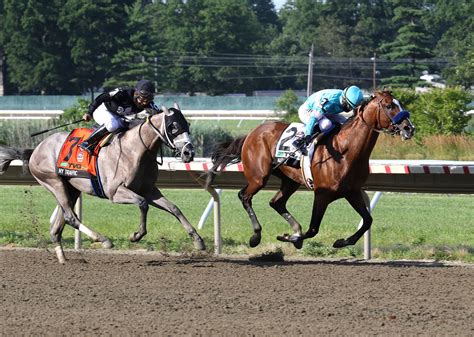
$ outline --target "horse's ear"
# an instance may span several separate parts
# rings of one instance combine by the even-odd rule
[[[161,106],[163,107],[161,108],[163,112],[167,115],[171,114],[170,113],[168,109],[168,108],[165,107],[165,106]]]
[[[179,110],[180,112],[181,110],[177,102],[174,102],[174,105],[173,105],[175,109]]]

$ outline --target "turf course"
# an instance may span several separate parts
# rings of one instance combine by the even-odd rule
[[[474,216],[473,212],[474,196],[461,195],[384,193],[373,214],[372,240],[373,258],[396,259],[430,259],[474,262]],[[250,222],[238,199],[236,190],[225,190],[222,195],[222,218],[223,252],[229,254],[250,254],[281,250],[287,255],[338,257],[363,257],[363,239],[353,247],[336,250],[331,247],[336,239],[349,236],[355,231],[359,218],[345,200],[339,200],[329,206],[318,236],[305,242],[304,248],[298,251],[288,244],[277,242],[276,236],[290,231],[289,226],[267,204],[273,195],[273,191],[261,191],[254,199],[254,208],[263,226],[262,244],[253,250],[246,245],[252,232]],[[165,212],[150,207],[148,222],[148,235],[139,243],[130,243],[127,238],[137,228],[139,220],[138,207],[131,205],[116,205],[106,200],[85,196],[83,222],[112,239],[116,249],[148,249],[164,251],[193,251],[192,245],[178,221]],[[2,186],[0,196],[0,245],[39,247],[50,247],[49,234],[49,217],[55,205],[53,197],[40,186]],[[180,190],[164,189],[163,193],[177,204],[195,227],[210,197],[206,192],[199,190]],[[312,203],[312,192],[298,191],[289,202],[289,209],[301,223],[304,229],[309,225]],[[209,251],[213,251],[213,226],[211,217],[200,232],[206,242]],[[67,225],[63,235],[66,248],[73,248],[73,230]],[[83,243],[84,248],[95,247],[86,238]]]

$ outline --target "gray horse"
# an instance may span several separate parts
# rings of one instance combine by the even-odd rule
[[[176,205],[166,199],[155,185],[158,174],[156,159],[162,144],[174,149],[184,162],[191,162],[194,157],[194,150],[189,135],[189,126],[176,103],[173,109],[162,108],[163,112],[154,114],[144,122],[117,136],[112,143],[101,150],[98,162],[99,171],[105,197],[115,203],[138,205],[141,215],[139,229],[130,236],[131,242],[137,242],[147,233],[146,224],[148,210],[150,205],[169,212],[178,219],[193,241],[196,249],[204,250],[205,246],[202,239]],[[60,149],[69,133],[61,132],[50,136],[43,141],[33,150],[20,150],[9,147],[0,146],[0,174],[5,171],[12,160],[19,159],[27,163],[30,171],[37,181],[54,195],[59,206],[51,221],[50,234],[59,262],[66,263],[61,241],[61,236],[65,223],[82,232],[96,242],[101,242],[103,248],[111,248],[112,244],[109,239],[85,226],[78,218],[72,208],[82,192],[95,196],[94,190],[89,179],[59,176],[56,171],[56,163]]]

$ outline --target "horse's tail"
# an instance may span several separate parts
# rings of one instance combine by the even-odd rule
[[[247,136],[243,136],[233,140],[217,144],[211,156],[211,159],[213,163],[212,167],[207,174],[206,181],[206,189],[210,186],[218,172],[223,169],[230,163],[237,163],[241,161],[241,157],[242,147],[245,140]]]
[[[8,168],[13,160],[22,160],[25,167],[28,162],[32,154],[33,149],[18,149],[4,145],[0,145],[0,174],[3,174]]]

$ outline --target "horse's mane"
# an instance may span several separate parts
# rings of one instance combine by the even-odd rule
[[[141,125],[146,122],[146,119],[140,119],[136,118],[138,119],[132,119],[129,123],[129,129],[127,130],[130,130],[137,127],[137,126]]]
[[[164,112],[158,110],[154,110],[155,112],[151,114],[147,115],[149,116],[146,118],[136,118],[129,121],[129,130],[134,128],[143,124],[147,121],[147,118],[149,118],[150,118],[155,115],[162,113]],[[180,110],[171,107],[167,109],[174,112],[179,111],[180,113]]]

